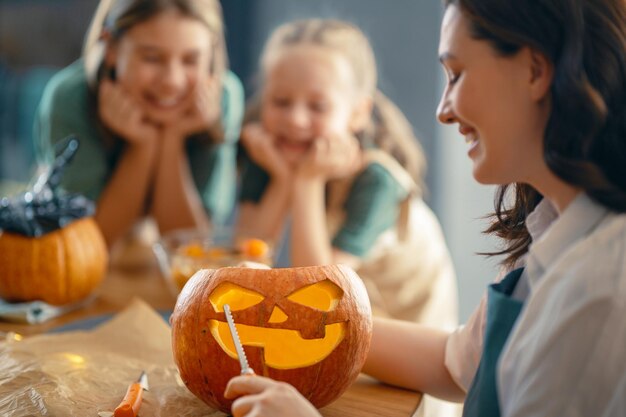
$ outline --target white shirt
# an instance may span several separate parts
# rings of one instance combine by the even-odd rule
[[[560,416],[621,417],[626,416],[626,214],[614,214],[589,199],[585,194],[580,194],[557,219],[553,208],[545,199],[526,221],[534,241],[525,260],[526,265],[522,279],[528,293],[523,309],[504,348],[498,366],[497,382],[501,414],[506,417]],[[486,304],[485,297],[466,325],[450,336],[446,348],[446,366],[459,386],[467,391],[476,372],[482,351]]]

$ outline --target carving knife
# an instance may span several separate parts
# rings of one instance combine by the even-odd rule
[[[98,417],[136,417],[142,402],[142,394],[144,390],[149,390],[147,373],[143,370],[138,379],[129,386],[123,399],[113,412],[107,411],[102,411],[98,413]]]
[[[230,308],[229,304],[224,304],[224,310],[226,318],[229,328],[234,344],[240,364],[241,368],[241,375],[255,375],[254,371],[249,365],[235,325]]]

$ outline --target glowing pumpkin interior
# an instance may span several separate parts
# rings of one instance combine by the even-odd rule
[[[253,326],[235,323],[242,345],[260,347],[264,348],[264,359],[266,365],[276,369],[290,369],[306,367],[319,362],[328,356],[343,339],[345,334],[345,323],[335,323],[325,326],[325,334],[323,338],[304,339],[298,330]],[[322,312],[334,311],[343,296],[343,290],[329,280],[325,280],[301,288],[286,297],[291,301]],[[261,294],[229,282],[223,282],[208,296],[215,312],[223,312],[223,305],[228,303],[233,311],[244,310],[262,302],[266,297]],[[219,320],[210,320],[209,327],[212,335],[224,351],[234,359],[238,358],[227,323]],[[274,306],[268,323],[282,323],[288,319],[288,315],[277,306]]]

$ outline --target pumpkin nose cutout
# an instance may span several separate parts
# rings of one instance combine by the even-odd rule
[[[287,320],[288,317],[286,313],[277,306],[275,306],[272,311],[271,315],[268,321],[268,323],[281,323]]]

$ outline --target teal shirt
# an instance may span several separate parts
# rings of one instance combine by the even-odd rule
[[[407,198],[408,193],[386,168],[378,163],[372,163],[365,168],[355,179],[345,203],[346,220],[332,240],[332,246],[359,257],[364,257],[382,233],[396,224],[398,218],[400,203]],[[246,160],[243,167],[240,197],[240,201],[259,202],[269,182],[268,174],[250,161]]]
[[[76,134],[80,141],[79,149],[70,165],[65,170],[62,185],[66,190],[83,194],[96,201],[111,177],[123,150],[124,144],[119,142],[112,149],[105,146],[102,135],[96,122],[97,118],[89,90],[82,60],[79,60],[53,76],[45,88],[35,122],[35,149],[38,162],[47,163],[53,158],[53,145],[70,134]],[[202,143],[198,141],[188,140],[186,147],[188,159],[195,185],[213,222],[217,224],[223,224],[229,219],[233,210],[236,197],[236,146],[239,136],[244,107],[244,96],[242,84],[234,73],[228,71],[224,77],[222,99],[222,125],[224,129],[224,142],[219,144]]]

